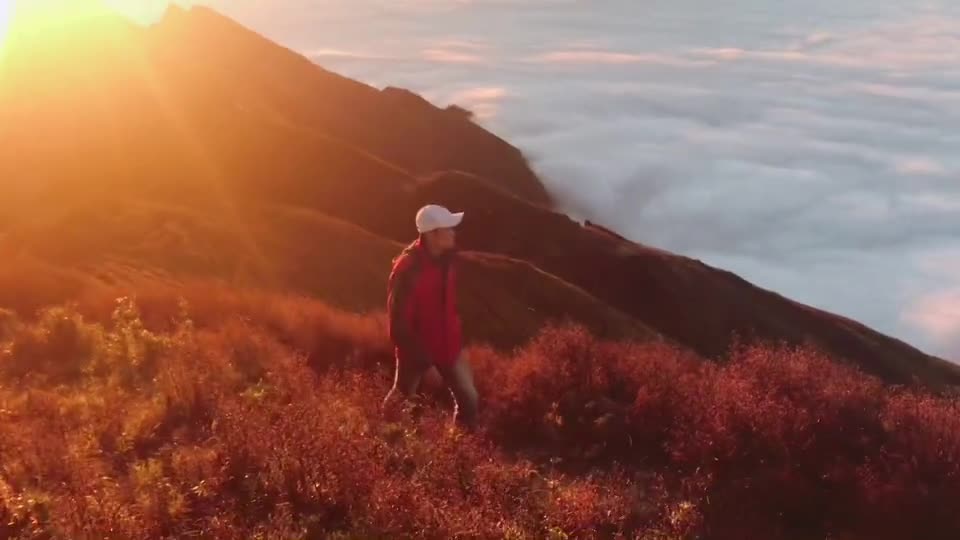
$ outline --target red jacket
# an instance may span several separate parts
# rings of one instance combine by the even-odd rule
[[[403,251],[394,262],[389,280],[388,293],[389,333],[399,359],[445,366],[454,365],[461,351],[462,343],[461,323],[457,308],[456,289],[456,257],[454,253],[439,260],[431,255],[421,241],[417,241]]]

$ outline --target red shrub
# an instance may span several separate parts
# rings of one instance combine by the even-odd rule
[[[707,364],[662,344],[622,345],[596,342],[580,329],[550,329],[511,361],[484,362],[492,436],[506,445],[530,451],[533,455],[606,467],[613,460],[644,467],[664,467],[675,476],[674,491],[697,502],[703,531],[717,538],[740,538],[763,531],[762,538],[810,537],[841,531],[877,538],[902,538],[906,531],[931,530],[930,537],[960,533],[960,522],[952,510],[960,484],[960,428],[957,401],[902,393],[810,349],[759,345],[736,348],[724,364]]]
[[[598,342],[580,327],[547,328],[539,338],[512,359],[491,365],[480,386],[497,440],[512,446],[537,446],[542,451],[564,459],[595,461],[662,462],[664,454],[662,446],[686,381],[695,381],[704,365],[691,355],[664,344],[621,344]]]

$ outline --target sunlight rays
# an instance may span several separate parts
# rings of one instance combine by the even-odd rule
[[[100,132],[90,138],[107,146],[94,148],[93,156],[106,160],[101,165],[87,158],[89,170],[116,165],[115,174],[124,174],[138,170],[133,161],[143,155],[138,147],[117,154],[110,145],[124,144],[124,132],[129,126],[126,118],[117,116],[115,111],[122,110],[129,115],[157,118],[157,141],[175,141],[167,158],[180,163],[191,182],[212,193],[220,202],[220,218],[240,231],[248,231],[250,219],[235,202],[231,180],[215,144],[207,139],[212,134],[196,129],[203,111],[192,102],[200,82],[176,74],[177,68],[165,62],[162,47],[158,49],[153,33],[164,31],[149,24],[158,22],[170,4],[186,5],[190,2],[159,0],[0,0],[0,30],[6,29],[8,60],[0,73],[5,82],[0,89],[4,94],[0,109],[30,117],[39,134],[56,126],[70,126],[71,130],[90,128]],[[242,235],[262,268],[271,264],[251,232]],[[72,89],[68,94],[58,91],[65,83]],[[57,136],[72,137],[61,128]],[[47,73],[58,73],[56,81]]]
[[[249,221],[241,212],[239,206],[234,200],[229,188],[229,181],[216,157],[211,154],[203,138],[193,126],[188,115],[183,113],[184,105],[178,102],[178,98],[144,54],[138,54],[134,58],[136,75],[146,87],[153,102],[177,137],[183,144],[191,162],[197,167],[195,178],[205,180],[210,188],[215,190],[221,204],[219,220],[228,222],[238,230],[246,231],[241,237],[263,271],[270,273],[273,278],[276,270],[271,267],[271,262],[257,243],[255,234],[250,230]]]

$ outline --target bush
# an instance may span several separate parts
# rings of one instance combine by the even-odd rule
[[[80,315],[68,308],[56,307],[43,310],[36,323],[28,325],[18,325],[8,314],[5,334],[9,337],[0,357],[0,377],[10,380],[17,380],[27,377],[53,382],[67,382],[75,379],[89,368],[100,345],[98,341],[103,335],[99,328],[85,323]]]

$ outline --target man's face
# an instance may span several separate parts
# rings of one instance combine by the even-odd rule
[[[456,236],[455,229],[452,228],[436,229],[427,234],[430,236],[430,241],[436,250],[441,251],[449,251],[455,248],[456,244]]]

